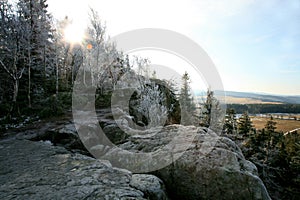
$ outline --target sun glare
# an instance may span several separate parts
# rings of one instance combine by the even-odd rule
[[[84,37],[84,28],[82,28],[82,27],[75,24],[70,24],[70,25],[66,27],[64,32],[65,36],[65,38],[68,42],[73,43],[79,43],[83,41]]]

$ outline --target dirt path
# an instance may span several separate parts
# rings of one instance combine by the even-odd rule
[[[283,134],[286,135],[293,132],[300,130],[300,128],[298,128],[293,130],[292,130],[285,133]]]

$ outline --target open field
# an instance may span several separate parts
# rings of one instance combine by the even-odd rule
[[[276,131],[282,131],[285,133],[292,130],[299,128],[300,128],[300,123],[299,119],[298,121],[290,119],[291,120],[283,119],[274,119],[275,122],[277,122],[276,127],[277,127]],[[254,127],[257,129],[263,129],[265,126],[268,120],[270,120],[270,118],[268,117],[260,117],[254,116],[256,117],[251,117],[252,122]],[[299,118],[300,116],[298,116],[298,120]]]
[[[226,96],[226,103],[229,104],[283,104],[280,102],[276,102],[264,101],[259,99],[249,98],[240,97]]]

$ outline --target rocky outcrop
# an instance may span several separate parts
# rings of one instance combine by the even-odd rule
[[[263,182],[259,179],[255,165],[245,159],[241,151],[236,144],[229,139],[224,137],[220,137],[210,130],[188,126],[174,125],[147,130],[141,130],[123,129],[125,135],[115,133],[119,131],[118,125],[112,119],[113,117],[110,111],[105,112],[101,111],[99,120],[102,127],[110,136],[118,144],[118,148],[109,146],[101,145],[101,138],[97,138],[97,135],[93,134],[97,128],[92,126],[80,127],[86,134],[84,138],[80,138],[83,143],[88,140],[90,151],[95,155],[111,162],[113,166],[126,169],[131,166],[130,171],[142,173],[142,172],[156,170],[151,173],[162,179],[167,189],[169,195],[174,199],[270,199]],[[128,183],[128,187],[132,190],[142,192],[153,199],[165,199],[164,193],[157,192],[157,188],[163,188],[163,184],[155,178],[144,175],[134,175]],[[67,147],[75,141],[80,141],[72,124],[68,122],[49,128],[42,133],[34,134],[37,131],[32,131],[32,134],[19,134],[17,138],[40,140],[47,140],[47,137],[40,137],[44,134],[52,137],[54,135],[68,135],[70,143],[62,145]],[[136,156],[140,152],[144,153],[155,152],[152,154],[140,154]],[[2,171],[6,167],[1,167]]]
[[[62,146],[68,150],[86,155],[90,155],[88,151],[82,142],[82,140],[79,136],[74,124],[70,119],[66,119],[61,121],[42,123],[38,127],[19,132],[16,137],[19,139],[25,139],[33,141],[50,141],[56,146]],[[121,119],[118,121],[113,120],[114,116],[119,118],[119,115],[124,115],[124,113],[119,113],[116,111],[123,112],[116,109],[112,111],[111,109],[102,109],[97,111],[97,116],[99,120],[99,123],[103,131],[107,137],[112,143],[116,144],[120,144],[126,140],[130,136],[119,128],[119,124],[127,126],[130,119]],[[88,132],[89,130],[93,132],[97,128],[88,126],[82,126],[81,128]]]
[[[270,198],[263,183],[257,175],[257,170],[255,165],[245,159],[241,151],[235,143],[229,139],[224,137],[219,137],[210,130],[192,127],[185,127],[178,125],[174,125],[163,128],[154,134],[151,131],[147,132],[143,132],[143,135],[137,135],[130,137],[126,143],[119,146],[123,149],[128,150],[127,156],[139,152],[155,152],[159,149],[163,151],[169,150],[161,148],[179,136],[188,137],[191,132],[194,132],[192,142],[183,153],[181,148],[182,144],[175,144],[172,154],[175,158],[177,154],[184,153],[177,160],[168,166],[157,170],[153,173],[163,180],[172,199],[184,199],[188,200],[203,199],[270,199]],[[111,150],[104,156],[110,158],[113,162],[117,162],[118,153],[123,153],[116,150]],[[146,163],[137,163],[138,166],[145,169],[156,160],[149,157],[150,162]],[[157,162],[162,162],[168,158],[165,156],[159,160]],[[126,158],[120,161],[126,166]],[[120,155],[119,159],[123,159]],[[167,155],[167,153],[161,155]]]
[[[61,147],[52,146],[50,142],[35,142],[24,140],[9,139],[0,141],[0,199],[83,199],[120,199],[125,200],[166,199],[161,180],[151,175],[133,175],[129,171],[112,167],[108,161],[98,160],[79,154],[73,154]]]

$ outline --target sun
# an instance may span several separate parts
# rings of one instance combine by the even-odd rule
[[[65,40],[69,42],[74,44],[79,43],[81,43],[83,41],[84,37],[84,28],[82,26],[74,24],[71,24],[67,26],[64,31]]]

